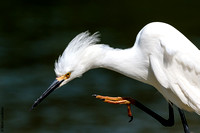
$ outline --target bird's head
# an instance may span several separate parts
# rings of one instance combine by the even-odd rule
[[[66,49],[65,49],[63,53],[58,59],[55,63],[55,70],[54,68],[57,77],[56,78],[55,80],[50,86],[35,102],[32,107],[32,109],[35,107],[45,98],[52,92],[56,89],[62,86],[75,78],[79,77],[85,72],[90,69],[91,66],[86,57],[90,55],[87,54],[87,56],[84,54],[88,53],[86,51],[89,46],[95,44],[100,41],[98,37],[99,36],[98,33],[94,33],[92,36],[88,31],[85,32],[81,33],[74,38],[68,45]]]

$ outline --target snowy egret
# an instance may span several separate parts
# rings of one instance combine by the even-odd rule
[[[182,109],[187,111],[194,112],[200,115],[200,52],[196,46],[191,42],[180,32],[170,25],[165,23],[158,22],[154,22],[146,25],[138,34],[134,45],[132,48],[124,49],[116,49],[104,44],[99,44],[98,32],[91,35],[87,32],[80,33],[72,40],[59,58],[57,62],[55,62],[55,72],[57,76],[56,80],[52,84],[35,102],[32,107],[32,109],[38,105],[41,101],[57,88],[62,86],[75,78],[79,77],[88,70],[101,67],[102,68],[106,68],[120,73],[133,79],[135,79],[153,86],[160,92],[169,103],[169,111],[173,113],[172,105],[176,105],[178,107],[182,120],[185,132],[189,132],[185,118]],[[119,99],[115,99],[116,101],[120,101]],[[174,116],[170,112],[170,116]],[[142,108],[147,112],[147,109]]]

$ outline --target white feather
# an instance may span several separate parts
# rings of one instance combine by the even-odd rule
[[[85,50],[91,45],[93,45],[99,42],[100,41],[98,32],[97,32],[92,35],[87,31],[85,32],[83,32],[77,35],[68,45],[61,56],[59,57],[57,62],[55,62],[55,72],[57,76],[60,76],[65,74],[70,71],[72,71],[72,68],[75,66],[73,65],[77,65],[80,60],[81,62],[81,58],[83,55]]]
[[[168,100],[172,102],[181,108],[190,111],[194,111],[200,115],[200,66],[199,68],[200,60],[200,52],[189,40],[173,27],[165,24],[157,24],[153,25],[160,29],[154,29],[154,32],[158,32],[157,38],[159,39],[156,49],[153,49],[156,47],[152,45],[152,49],[150,49],[150,63],[153,71],[158,81],[161,86],[157,85],[153,85],[164,95],[164,97]],[[144,29],[146,34],[150,34],[147,32],[153,27],[147,27],[150,29]],[[151,34],[152,36],[152,31]],[[151,44],[146,44],[149,45]]]

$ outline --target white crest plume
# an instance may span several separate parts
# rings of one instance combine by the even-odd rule
[[[74,65],[77,65],[79,61],[81,61],[82,54],[84,54],[85,49],[89,47],[91,45],[97,44],[100,41],[98,32],[97,32],[92,35],[87,31],[85,32],[83,32],[77,35],[68,45],[61,56],[60,55],[57,62],[55,62],[55,69],[54,69],[57,76],[60,76],[65,74],[70,71],[73,71],[70,69],[73,69]]]

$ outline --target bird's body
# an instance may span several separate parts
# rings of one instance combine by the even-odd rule
[[[37,100],[33,106],[34,107],[41,102],[44,97],[51,93],[54,89],[63,85],[75,78],[80,76],[87,71],[94,68],[100,68],[98,67],[109,69],[120,73],[131,78],[135,79],[153,86],[164,96],[166,100],[185,110],[195,112],[200,115],[200,52],[196,46],[191,42],[180,32],[173,27],[171,25],[159,22],[154,22],[147,25],[138,33],[134,46],[127,49],[115,49],[103,44],[97,44],[99,41],[98,36],[96,33],[90,36],[88,32],[84,32],[78,35],[73,39],[55,64],[55,70],[57,77],[57,84],[52,86]]]
[[[180,108],[189,111],[193,111],[200,114],[200,66],[199,68],[200,60],[200,51],[181,33],[173,27],[167,24],[161,23],[151,23],[143,28],[138,35],[139,36],[136,41],[136,43],[133,48],[136,46],[141,50],[148,61],[148,70],[149,70],[147,78],[147,83],[153,85],[167,100],[172,102]]]

